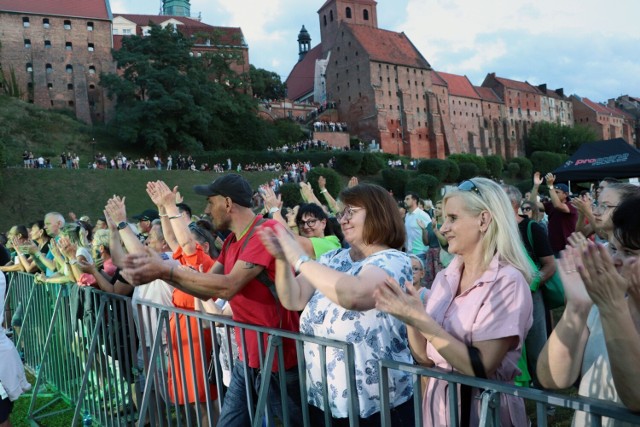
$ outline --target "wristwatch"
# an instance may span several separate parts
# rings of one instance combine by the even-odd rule
[[[128,225],[129,224],[125,221],[121,221],[123,222],[118,223],[117,228],[117,230],[121,230],[125,229]]]
[[[311,258],[307,255],[306,254],[299,257],[294,266],[294,270],[296,274],[300,274],[300,269],[303,263],[304,263],[311,260]]]
[[[281,209],[277,207],[272,207],[269,209],[269,213],[271,214],[275,214],[274,213],[279,211]]]

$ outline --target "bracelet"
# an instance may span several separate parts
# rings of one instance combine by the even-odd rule
[[[296,274],[300,274],[300,269],[303,263],[310,261],[312,259],[307,255],[301,255],[298,259],[294,265],[294,270]]]
[[[72,259],[67,262],[71,265],[76,265],[78,263],[77,259]]]
[[[167,217],[171,220],[172,219],[176,219],[182,217],[182,213],[179,213],[179,214],[172,216]]]
[[[319,192],[322,194],[327,192],[326,187],[325,189],[323,189]]]
[[[168,217],[168,214],[159,214],[158,213],[159,217],[163,218],[161,217]]]
[[[173,274],[175,266],[173,266],[170,268],[170,272],[168,281],[171,282],[173,279]]]

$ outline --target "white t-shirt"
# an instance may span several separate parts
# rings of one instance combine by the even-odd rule
[[[424,223],[425,227],[432,222],[429,215],[420,208],[416,208],[413,212],[407,212],[405,216],[405,227],[407,235],[406,248],[407,253],[414,254],[423,254],[428,250],[428,246],[423,244],[422,235],[422,230],[418,224],[418,218]]]

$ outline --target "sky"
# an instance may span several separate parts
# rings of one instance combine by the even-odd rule
[[[467,76],[474,85],[481,85],[487,73],[495,72],[498,76],[527,82],[537,85],[546,83],[549,89],[563,88],[567,95],[574,94],[600,102],[623,95],[640,96],[640,0],[378,0],[378,24],[380,28],[405,33],[435,70]],[[250,61],[254,66],[277,72],[284,82],[298,58],[297,36],[303,24],[312,36],[312,47],[320,42],[318,10],[326,0],[191,0],[191,15],[201,14],[202,21],[210,25],[241,27],[249,48]],[[112,13],[159,14],[161,0],[110,0]]]

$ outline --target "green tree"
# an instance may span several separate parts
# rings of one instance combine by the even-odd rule
[[[277,100],[285,98],[286,94],[286,87],[277,73],[256,67],[251,64],[249,73],[250,77],[252,90],[254,95],[261,99],[270,99]]]
[[[528,156],[537,151],[544,151],[568,155],[572,155],[579,147],[582,143],[595,141],[598,137],[591,128],[579,125],[572,127],[560,125],[555,123],[540,122],[532,125],[525,139],[525,149]]]
[[[230,69],[230,61],[238,58],[238,53],[231,48],[229,55],[223,51],[208,53],[198,57],[192,53],[193,42],[171,26],[163,28],[153,24],[146,37],[134,36],[124,38],[122,49],[112,52],[120,74],[101,74],[101,84],[109,90],[110,97],[117,97],[116,115],[109,127],[125,142],[142,145],[146,148],[165,152],[174,149],[196,153],[204,149],[236,148],[259,149],[275,144],[276,136],[270,125],[256,117],[256,101],[242,90],[247,81]]]

